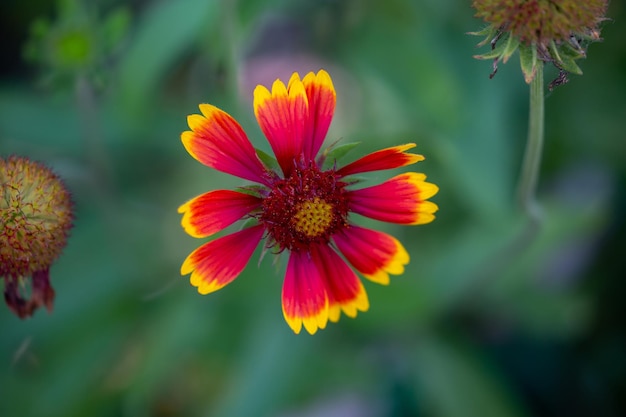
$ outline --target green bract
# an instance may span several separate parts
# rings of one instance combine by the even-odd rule
[[[604,20],[607,4],[606,0],[594,0],[586,2],[563,0],[550,1],[546,0],[506,0],[480,1],[473,1],[473,6],[477,11],[476,15],[490,24],[482,30],[470,34],[485,37],[477,46],[491,45],[492,51],[473,56],[478,59],[494,59],[494,69],[491,76],[496,73],[498,62],[506,63],[515,51],[519,50],[521,67],[526,82],[530,83],[535,76],[537,66],[544,62],[553,63],[560,71],[560,75],[551,85],[557,85],[567,82],[566,73],[582,74],[582,71],[575,61],[586,56],[586,48],[589,43],[600,39],[598,26]]]

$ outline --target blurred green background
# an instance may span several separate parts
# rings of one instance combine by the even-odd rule
[[[546,218],[539,234],[527,245],[515,245],[526,227],[515,203],[515,190],[526,134],[528,91],[515,57],[490,81],[491,62],[474,60],[479,39],[465,34],[483,27],[474,17],[469,1],[285,0],[102,0],[94,1],[4,0],[0,5],[0,154],[20,154],[47,163],[67,182],[76,203],[76,222],[66,250],[50,272],[57,295],[52,315],[42,311],[21,322],[5,307],[0,308],[0,416],[275,416],[279,417],[468,416],[619,416],[626,412],[626,334],[623,321],[626,266],[626,28],[623,2],[612,1],[602,32],[603,42],[591,45],[581,66],[584,73],[546,96],[546,144],[538,194]],[[258,254],[235,282],[216,294],[201,297],[178,271],[185,256],[204,241],[185,235],[175,208],[191,197],[211,189],[236,187],[245,182],[210,170],[189,157],[179,140],[188,114],[198,112],[197,103],[208,102],[227,110],[243,125],[256,147],[269,149],[253,117],[251,102],[253,86],[323,68],[330,72],[338,94],[338,107],[328,139],[362,142],[349,156],[353,159],[375,149],[415,141],[426,160],[415,167],[442,189],[433,199],[441,208],[434,223],[419,227],[375,226],[400,238],[412,256],[406,272],[386,287],[365,283],[372,307],[353,320],[346,317],[314,335],[294,335],[282,318],[280,292],[284,267],[275,268],[267,257],[258,267]],[[394,173],[382,172],[374,178],[381,181]],[[547,82],[558,75],[549,68]]]

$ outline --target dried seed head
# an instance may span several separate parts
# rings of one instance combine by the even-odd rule
[[[572,0],[475,0],[472,5],[476,10],[476,17],[481,18],[490,25],[483,30],[473,34],[487,37],[480,45],[491,43],[492,51],[475,57],[481,59],[494,59],[494,70],[491,76],[495,74],[499,60],[506,63],[510,56],[519,49],[523,74],[528,84],[534,77],[537,65],[547,62],[555,65],[560,71],[559,80],[555,80],[551,85],[559,85],[567,82],[567,73],[583,74],[575,60],[585,57],[587,44],[600,39],[599,26],[606,18],[607,0],[576,1]]]
[[[473,6],[477,11],[476,16],[497,27],[502,27],[526,44],[541,44],[548,45],[550,41],[561,42],[567,42],[571,36],[591,34],[604,19],[607,6],[607,0],[589,0],[585,1],[559,0],[477,0],[473,2]]]
[[[72,226],[73,215],[70,195],[61,180],[44,165],[22,157],[11,156],[6,159],[0,157],[0,183],[1,187],[0,202],[0,275],[5,281],[5,299],[10,308],[21,317],[29,316],[39,305],[46,305],[50,310],[55,293],[49,283],[49,268],[59,255],[66,244],[69,231]],[[28,277],[32,277],[31,299],[27,302],[20,292]]]

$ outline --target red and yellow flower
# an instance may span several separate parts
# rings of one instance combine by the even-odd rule
[[[294,72],[287,85],[276,79],[271,90],[259,85],[254,92],[254,109],[257,120],[276,157],[276,169],[271,169],[269,163],[264,163],[239,124],[227,113],[209,104],[200,104],[201,115],[190,115],[187,122],[191,130],[182,133],[181,138],[186,150],[198,161],[212,168],[257,183],[240,191],[216,190],[197,196],[179,207],[183,227],[190,236],[201,238],[211,236],[240,220],[247,219],[243,229],[205,243],[188,256],[181,267],[181,275],[191,274],[190,281],[200,294],[208,294],[232,282],[243,270],[261,240],[265,238],[266,246],[279,252],[288,251],[289,255],[282,291],[282,307],[285,319],[296,334],[304,327],[311,334],[325,327],[328,321],[337,322],[342,312],[351,318],[370,307],[364,287],[353,268],[373,282],[389,284],[389,275],[402,274],[410,256],[400,242],[390,235],[352,224],[349,213],[356,213],[379,221],[412,225],[430,223],[438,206],[427,200],[439,191],[437,186],[427,182],[424,174],[411,172],[398,175],[378,185],[358,189],[349,177],[355,174],[401,167],[423,160],[423,156],[406,152],[416,145],[411,143],[374,152],[340,168],[322,169],[325,154],[320,152],[335,110],[336,95],[330,76],[321,69],[317,74],[309,73],[302,79]]]

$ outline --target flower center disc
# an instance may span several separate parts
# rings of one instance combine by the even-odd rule
[[[289,177],[277,181],[270,186],[270,192],[263,201],[259,221],[264,224],[273,243],[277,244],[280,250],[306,250],[313,243],[328,243],[332,235],[341,229],[347,226],[348,198],[345,190],[346,183],[340,181],[334,171],[319,171],[318,167],[312,164],[308,167],[295,169]]]
[[[332,223],[333,217],[333,206],[329,204],[317,197],[312,200],[303,202],[297,207],[297,211],[295,215],[292,219],[292,224],[297,231],[311,238],[316,237],[324,233]]]

